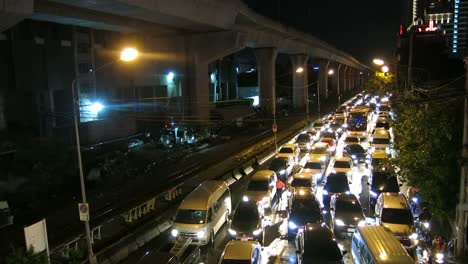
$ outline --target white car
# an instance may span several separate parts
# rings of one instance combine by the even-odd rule
[[[296,163],[298,162],[300,153],[300,150],[297,144],[293,143],[295,144],[284,144],[280,149],[276,156],[277,158],[281,158],[292,159]]]
[[[243,263],[248,264],[262,264],[261,256],[262,250],[260,243],[256,241],[247,241],[233,240],[228,242],[222,254],[218,263],[219,264]]]

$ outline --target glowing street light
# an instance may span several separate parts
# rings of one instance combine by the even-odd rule
[[[127,48],[123,49],[120,55],[120,60],[128,62],[128,61],[132,61],[138,57],[138,51],[134,48]]]
[[[296,73],[301,73],[305,70],[304,69],[303,67],[299,67],[296,69]]]
[[[328,71],[328,75],[332,75],[336,72],[332,69],[331,69]]]
[[[77,154],[77,158],[79,170],[80,181],[80,185],[82,200],[82,204],[87,204],[85,184],[81,152],[80,139],[78,121],[77,109],[79,109],[79,98],[77,98],[75,90],[75,84],[82,76],[78,76],[72,81],[71,88],[72,92],[74,125],[75,135]],[[92,247],[91,232],[89,224],[89,219],[83,220],[85,227],[85,236],[87,244],[89,263],[92,264],[96,264],[97,260]],[[134,48],[125,48],[120,55],[120,60],[127,62],[132,61],[138,57],[138,51]],[[96,102],[89,107],[90,111],[96,113],[102,110],[104,106],[100,103]],[[104,65],[94,70],[96,72],[104,67],[112,64],[116,62],[117,60],[110,63]]]
[[[382,72],[387,73],[389,72],[389,67],[385,65],[383,66],[382,67]]]
[[[373,63],[379,66],[384,65],[384,61],[382,59],[376,58],[374,60],[373,58]]]

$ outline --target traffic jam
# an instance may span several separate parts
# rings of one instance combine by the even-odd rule
[[[440,247],[435,247],[430,232],[430,213],[419,205],[417,194],[398,177],[398,171],[388,163],[396,154],[392,147],[394,138],[392,127],[395,118],[391,105],[391,95],[379,96],[360,94],[340,106],[332,113],[319,118],[288,142],[278,147],[274,156],[253,172],[242,187],[234,190],[223,181],[204,181],[179,204],[168,235],[173,244],[168,248],[174,260],[160,263],[220,263],[224,264],[245,263],[424,263],[445,263],[445,243],[440,241]]]

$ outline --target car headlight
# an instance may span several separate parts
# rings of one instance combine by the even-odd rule
[[[355,155],[351,155],[352,160],[353,159],[356,159],[358,157]]]
[[[254,230],[253,233],[254,236],[258,236],[262,231],[262,229],[256,229],[258,230]]]
[[[342,131],[342,128],[338,128],[337,131],[339,133],[343,132]]]
[[[322,193],[324,195],[328,195],[328,191],[327,190],[323,190]]]
[[[228,229],[229,234],[233,236],[237,235],[237,232],[236,231],[232,229]]]
[[[336,225],[339,226],[344,226],[345,224],[342,220],[338,219],[336,219],[335,222]]]
[[[370,191],[369,193],[373,198],[377,198],[378,195],[377,194],[375,191]]]
[[[423,225],[427,230],[430,226],[430,223],[428,222],[424,222]]]
[[[279,174],[282,175],[286,173],[286,170],[283,170],[279,171]]]
[[[268,196],[264,196],[261,200],[262,204],[266,207],[269,207],[269,198]]]
[[[444,254],[440,253],[437,253],[436,256],[436,262],[442,262],[444,258]]]
[[[197,238],[200,239],[205,237],[205,232],[204,231],[200,231],[198,232],[197,233]]]
[[[390,148],[388,146],[386,149],[386,153],[389,154],[391,154]]]
[[[297,225],[293,222],[291,220],[288,224],[288,227],[291,229],[297,229]]]
[[[327,157],[323,156],[319,158],[319,160],[324,161],[327,159],[325,158]]]
[[[412,240],[416,240],[418,237],[417,233],[413,233],[408,237]]]
[[[371,152],[373,152],[377,149],[374,147],[373,147],[371,148]]]
[[[362,220],[358,222],[358,226],[362,226],[361,227],[366,225],[366,221],[364,220]]]
[[[310,148],[311,144],[309,143],[307,143],[306,146],[308,148]]]
[[[178,230],[174,229],[171,230],[171,234],[173,237],[177,237],[179,233]]]

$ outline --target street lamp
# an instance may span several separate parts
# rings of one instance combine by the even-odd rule
[[[389,72],[389,67],[387,65],[383,65],[385,66],[382,66],[382,72],[387,73]]]
[[[335,73],[334,69],[330,69],[328,72],[328,75],[333,75]]]
[[[379,66],[380,66],[384,65],[384,61],[383,60],[379,58],[375,58],[374,60],[373,58],[373,63]]]
[[[76,98],[75,91],[75,83],[83,76],[78,76],[73,80],[71,85],[72,95],[73,117],[74,115],[74,126],[76,141],[77,154],[79,171],[81,192],[82,198],[82,203],[87,204],[85,184],[83,171],[83,167],[81,153],[78,121],[78,117],[76,112],[77,104],[79,110],[79,98]],[[90,264],[96,264],[97,262],[96,256],[94,254],[92,246],[91,235],[89,223],[89,217],[84,220],[86,236],[86,240],[88,249],[88,256]],[[120,60],[127,62],[132,61],[138,57],[138,51],[133,48],[126,48],[121,52],[120,56]],[[91,111],[99,112],[104,107],[99,103],[95,103],[90,106]],[[116,61],[104,65],[106,66],[116,62]],[[88,208],[88,215],[89,213],[89,206]],[[95,72],[98,70],[96,68]]]
[[[301,73],[305,70],[304,69],[303,67],[299,67],[296,69],[296,73]]]

